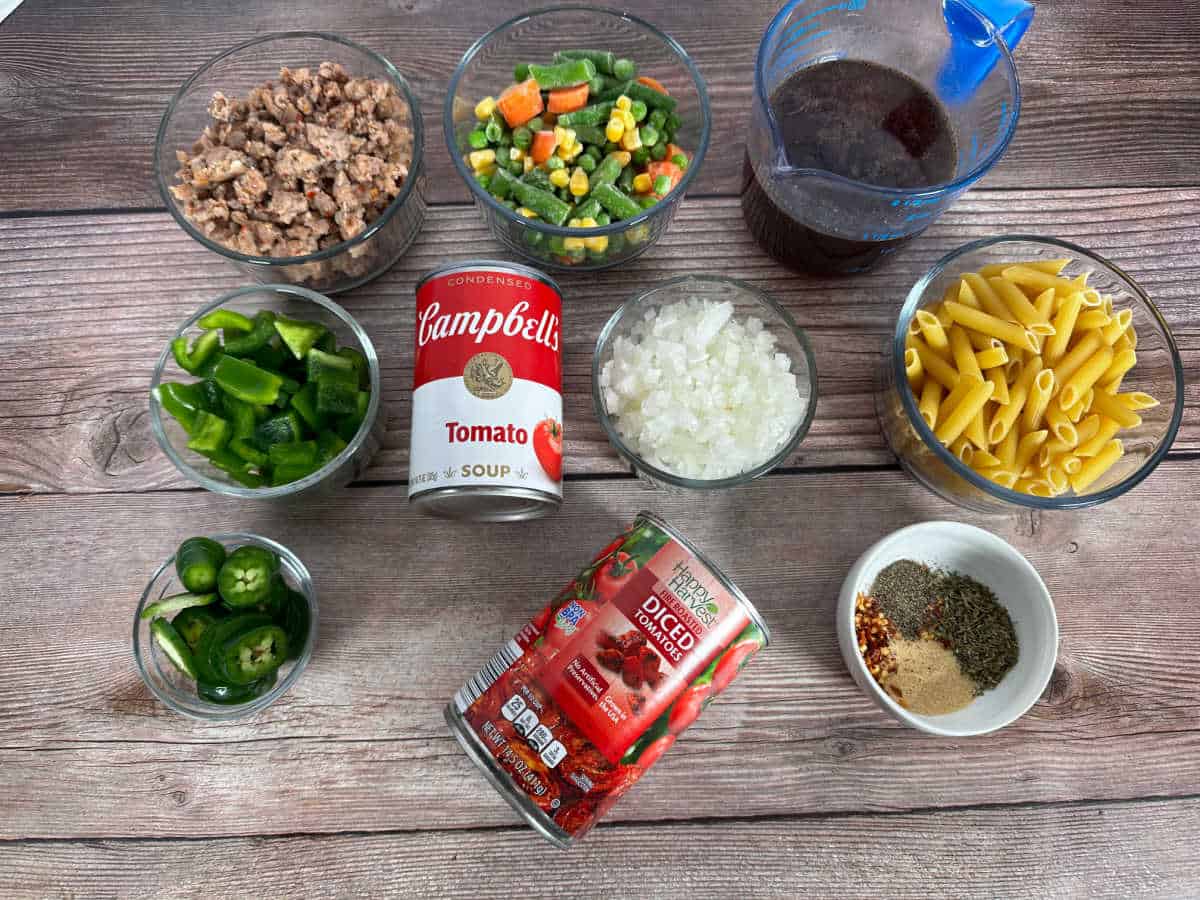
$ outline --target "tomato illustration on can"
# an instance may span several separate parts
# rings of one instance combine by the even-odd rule
[[[461,745],[508,801],[543,835],[564,848],[584,835],[674,743],[770,637],[765,624],[742,593],[678,533],[650,513],[641,513],[630,528],[612,542],[474,676],[446,709],[446,718]]]

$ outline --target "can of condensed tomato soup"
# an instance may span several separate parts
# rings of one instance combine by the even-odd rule
[[[538,832],[562,848],[583,836],[672,744],[715,696],[725,689],[749,659],[770,640],[767,626],[742,592],[682,536],[658,517],[644,511],[457,693],[444,712],[453,734],[491,783]]]
[[[557,509],[562,500],[561,292],[553,279],[531,268],[507,262],[469,261],[430,272],[416,286],[415,356],[409,477],[409,501],[429,514],[481,521],[512,521],[539,517]]]

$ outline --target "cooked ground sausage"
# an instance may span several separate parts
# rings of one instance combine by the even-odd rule
[[[315,70],[281,68],[279,82],[268,82],[251,89],[245,99],[232,99],[217,91],[208,108],[212,121],[189,152],[178,151],[178,183],[170,188],[184,215],[209,239],[244,254],[279,258],[307,255],[353,238],[379,217],[399,192],[408,176],[414,151],[409,107],[388,80],[352,78],[339,63],[325,61]],[[336,261],[339,271],[364,270],[368,261],[359,247],[349,260]]]

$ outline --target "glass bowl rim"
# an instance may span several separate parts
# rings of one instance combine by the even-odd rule
[[[421,173],[423,163],[424,127],[419,102],[406,79],[388,59],[364,46],[332,33],[317,31],[290,31],[270,33],[247,40],[217,54],[202,64],[173,95],[160,121],[154,147],[155,180],[166,208],[188,235],[212,251],[236,262],[267,268],[323,261],[340,255],[351,248],[368,240],[381,230],[407,202]],[[366,226],[362,232],[333,246],[301,256],[271,257],[244,254],[213,241],[197,229],[180,210],[159,164],[165,149],[167,127],[184,96],[194,84],[220,62],[246,49],[272,41],[313,38],[345,46],[372,59],[383,69],[409,105],[413,140],[413,158],[401,190],[375,221]]]
[[[280,556],[300,577],[299,589],[310,606],[310,632],[304,650],[284,679],[266,693],[246,703],[225,706],[201,700],[209,709],[202,710],[185,708],[170,694],[160,689],[148,675],[143,657],[143,644],[141,634],[141,614],[147,603],[151,589],[163,574],[174,564],[178,548],[170,554],[154,573],[144,589],[134,613],[132,636],[133,653],[140,676],[155,697],[174,712],[196,720],[219,722],[235,720],[258,712],[272,704],[292,686],[306,668],[315,646],[318,617],[317,593],[310,572],[297,555],[277,541],[249,532],[231,532],[205,535],[223,545],[225,541],[247,543],[266,548]],[[147,656],[150,652],[151,639],[145,642]]]
[[[696,490],[713,490],[739,486],[760,477],[778,466],[790,455],[807,434],[813,422],[819,396],[818,376],[814,353],[805,331],[797,325],[790,313],[767,293],[743,280],[723,276],[703,274],[686,274],[660,282],[626,300],[610,317],[600,332],[593,354],[592,365],[592,395],[594,412],[609,441],[621,456],[653,479],[681,488]],[[606,408],[600,385],[601,355],[621,321],[636,311],[647,298],[661,290],[696,281],[732,286],[755,300],[759,306],[771,312],[797,340],[805,358],[808,369],[810,393],[806,410],[792,435],[772,457],[763,463],[736,475],[718,479],[694,479],[664,470],[647,462],[627,444],[617,431]]]
[[[486,32],[469,47],[456,67],[449,83],[443,107],[443,131],[447,149],[455,168],[476,201],[508,221],[550,236],[606,236],[624,232],[650,220],[681,201],[704,160],[710,142],[712,122],[711,108],[706,83],[693,59],[675,39],[648,22],[626,11],[586,5],[560,5],[541,8],[517,15]],[[591,228],[570,228],[523,217],[504,206],[479,185],[457,151],[454,124],[454,97],[466,68],[489,42],[515,26],[539,16],[562,12],[583,12],[607,16],[633,24],[648,32],[674,53],[687,69],[697,93],[701,115],[700,139],[690,163],[679,183],[668,196],[651,207],[630,218]]]
[[[1184,380],[1182,360],[1171,330],[1158,308],[1134,279],[1118,266],[1096,253],[1075,244],[1052,237],[1027,234],[1004,234],[981,239],[964,244],[941,257],[911,288],[900,310],[889,350],[889,363],[906,417],[927,448],[956,474],[991,497],[1015,505],[1040,510],[1066,510],[1087,508],[1121,496],[1142,482],[1165,458],[1175,440],[1182,421]],[[919,414],[913,392],[907,388],[907,376],[904,366],[905,339],[909,322],[922,305],[921,300],[932,281],[962,257],[980,250],[1005,243],[1032,243],[1067,251],[1078,259],[1088,260],[1113,272],[1124,284],[1129,293],[1147,309],[1161,331],[1172,362],[1174,377],[1173,411],[1165,433],[1155,449],[1141,466],[1125,478],[1104,490],[1079,496],[1073,494],[1044,498],[1008,489],[978,474],[941,444]]]
[[[286,284],[263,284],[246,286],[233,290],[205,304],[190,316],[177,328],[160,353],[152,375],[149,402],[152,431],[160,447],[178,470],[195,483],[212,492],[247,499],[276,499],[294,494],[318,484],[339,466],[351,459],[365,443],[375,424],[382,404],[380,368],[378,357],[367,333],[345,309],[326,296],[302,287]],[[167,435],[158,399],[153,392],[161,382],[166,366],[172,358],[170,342],[182,335],[204,315],[246,295],[262,292],[271,292],[288,295],[320,306],[340,321],[352,332],[367,362],[371,386],[371,396],[366,415],[355,436],[340,453],[318,470],[303,478],[285,485],[253,488],[217,480],[201,472],[184,459]]]
[[[967,173],[950,181],[913,188],[892,188],[855,180],[826,170],[802,167],[791,167],[791,173],[821,177],[828,181],[883,198],[904,198],[931,199],[962,191],[983,177],[1003,156],[1016,133],[1022,102],[1019,74],[1012,52],[1002,34],[989,19],[969,3],[959,0],[959,4],[976,18],[995,43],[1013,84],[1012,110],[1005,132],[994,148]],[[768,39],[783,25],[785,18],[804,0],[789,0],[772,19],[766,30],[757,50],[755,60],[754,100],[771,114],[762,76],[766,63],[764,54]]]

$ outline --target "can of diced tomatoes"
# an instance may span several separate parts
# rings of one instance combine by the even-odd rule
[[[716,695],[726,688],[749,658],[770,641],[767,626],[742,592],[680,534],[657,517],[644,511],[457,693],[444,712],[453,734],[491,783],[538,832],[562,848],[583,836],[671,745]]]
[[[562,502],[561,291],[551,278],[529,267],[506,262],[468,261],[432,271],[416,287],[415,357],[409,473],[409,501],[430,514],[482,521],[509,521],[536,518],[555,510]]]

